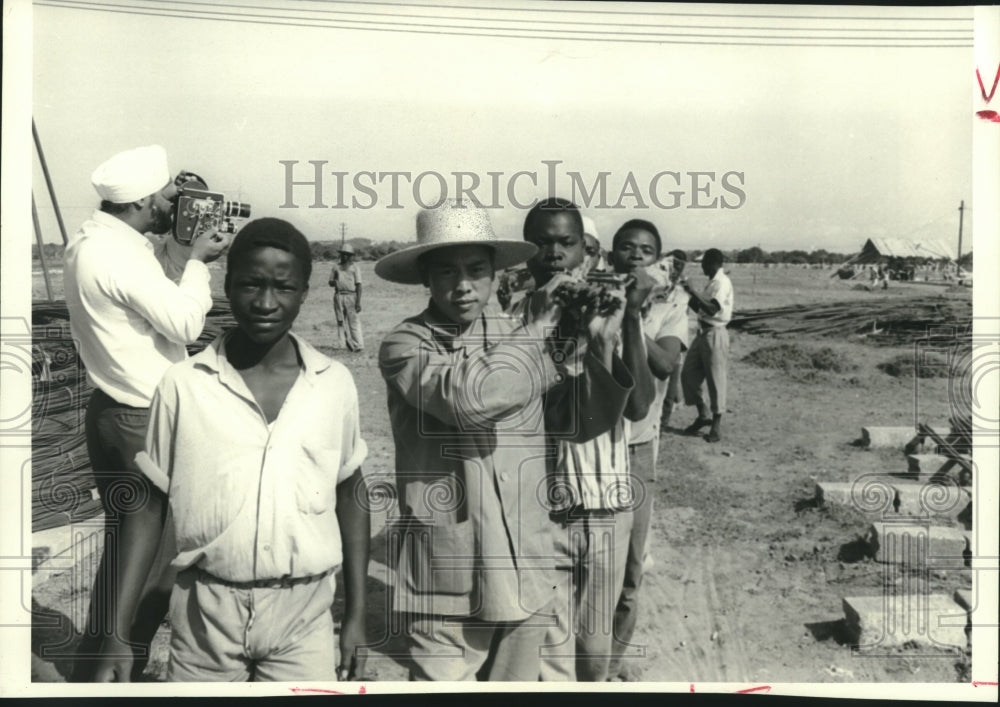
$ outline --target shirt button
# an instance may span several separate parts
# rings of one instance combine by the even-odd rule
[[[271,548],[270,545],[266,544],[263,546],[263,550],[266,551],[270,551]]]
[[[509,474],[506,472],[502,472],[500,475],[500,480],[503,482],[507,482],[509,478]]]

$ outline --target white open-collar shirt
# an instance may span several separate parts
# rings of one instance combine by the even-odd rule
[[[210,274],[205,263],[189,259],[177,284],[167,276],[150,240],[115,216],[96,210],[68,243],[64,258],[64,288],[70,319],[70,328],[90,383],[120,403],[135,407],[148,407],[157,383],[169,366],[186,358],[185,344],[194,342],[203,330],[207,313],[211,307]]]
[[[195,566],[226,581],[241,582],[266,579],[301,578],[324,573],[342,563],[341,538],[336,510],[336,485],[356,472],[368,453],[360,434],[358,396],[352,376],[344,365],[332,360],[292,334],[303,366],[276,419],[270,426],[239,372],[229,362],[224,351],[228,334],[223,334],[200,353],[166,371],[151,405],[146,447],[136,458],[139,468],[168,496],[176,530],[178,555],[172,564],[179,569]]]

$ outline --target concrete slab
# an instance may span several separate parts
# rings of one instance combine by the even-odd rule
[[[893,480],[892,485],[896,491],[898,504],[896,510],[899,515],[915,517],[925,517],[940,516],[954,519],[965,510],[971,497],[967,490],[952,483],[936,483],[913,481]]]
[[[836,482],[825,481],[816,483],[816,487],[815,498],[820,505],[851,505],[851,492],[852,484],[848,482]]]
[[[913,593],[907,594],[893,594],[887,593],[883,595],[843,598],[843,608],[846,620],[858,650],[867,653],[876,653],[884,649],[894,649],[909,644],[939,648],[943,650],[967,647],[968,641],[964,626],[952,625],[963,610],[948,596]]]
[[[884,427],[873,426],[862,428],[861,433],[862,446],[870,448],[903,448],[917,436],[916,430],[913,426],[897,427]]]
[[[870,426],[862,427],[861,434],[862,446],[870,448],[883,448],[904,449],[919,437],[918,431],[914,425],[906,426]],[[931,451],[934,444],[929,438],[925,438],[921,443],[913,445],[909,452]],[[947,435],[950,429],[948,424],[931,424],[932,429],[940,434]]]
[[[931,569],[958,569],[966,566],[968,545],[968,538],[965,531],[953,528],[933,525],[929,522],[892,520],[876,522],[871,526],[865,536],[870,556],[879,562]]]
[[[821,505],[841,505],[850,507],[860,513],[881,516],[887,514],[894,514],[897,502],[895,489],[892,484],[892,477],[887,475],[883,476],[865,475],[848,482],[817,482],[816,487],[816,500]]]

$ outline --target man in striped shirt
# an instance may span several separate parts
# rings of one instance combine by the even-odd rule
[[[621,418],[606,433],[584,443],[559,440],[556,463],[549,471],[549,493],[554,507],[550,515],[557,528],[556,555],[560,579],[556,599],[556,625],[550,629],[542,652],[542,680],[605,681],[612,652],[612,625],[616,601],[622,587],[632,521],[632,495],[629,475],[626,420],[643,420],[655,389],[649,369],[640,312],[653,283],[647,274],[640,272],[625,293],[625,311],[616,352],[605,352],[613,374],[618,380],[635,382]],[[527,262],[537,287],[542,287],[558,273],[578,273],[585,260],[583,222],[577,206],[563,199],[551,198],[536,205],[526,216],[523,238],[539,247],[538,253]],[[580,410],[581,417],[588,417],[588,411]]]

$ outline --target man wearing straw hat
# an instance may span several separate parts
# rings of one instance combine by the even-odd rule
[[[360,320],[362,284],[360,271],[354,260],[356,254],[353,246],[345,243],[339,251],[339,261],[332,269],[328,284],[335,288],[334,297],[334,305],[340,339],[351,352],[362,352],[364,344]]]
[[[620,415],[630,391],[611,376],[611,341],[622,317],[593,317],[588,332],[568,359],[556,354],[548,337],[561,315],[552,293],[561,278],[533,293],[523,322],[516,322],[488,304],[496,272],[531,257],[534,244],[496,238],[485,209],[452,202],[417,215],[417,245],[384,257],[376,264],[375,273],[391,282],[428,286],[431,299],[426,309],[398,325],[382,343],[378,365],[387,384],[389,413],[393,431],[399,518],[390,528],[390,556],[398,562],[393,609],[404,617],[413,680],[537,680],[555,579],[554,539],[545,469],[555,451],[548,436],[584,439],[601,434]]]
[[[136,487],[143,479],[132,463],[136,453],[143,450],[151,397],[167,367],[187,357],[185,345],[198,339],[212,304],[207,263],[217,259],[228,244],[228,236],[212,232],[196,240],[177,283],[167,276],[146,233],[167,234],[172,228],[172,202],[178,191],[170,177],[165,150],[156,144],[119,153],[100,165],[91,176],[102,203],[71,239],[64,254],[64,286],[72,335],[94,391],[88,404],[85,425],[88,453],[109,528],[117,528],[121,513],[134,512],[129,499],[144,498],[148,490]],[[77,655],[73,680],[89,680],[95,651],[112,610],[115,560],[128,552],[129,537],[109,533],[92,592],[90,615]],[[170,528],[139,608],[132,633],[136,643],[147,648],[166,611],[171,576],[167,569],[172,547]],[[139,656],[135,671],[140,674],[146,656]],[[162,587],[154,586],[163,574]]]

